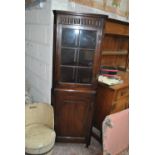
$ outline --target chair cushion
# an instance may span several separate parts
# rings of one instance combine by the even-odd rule
[[[41,154],[47,152],[52,149],[53,145],[54,145],[55,141],[56,134],[55,134],[54,130],[53,130],[50,128],[44,125],[40,124],[34,124],[32,125],[26,126],[25,133],[26,133],[25,142],[25,149],[26,153],[35,154]]]

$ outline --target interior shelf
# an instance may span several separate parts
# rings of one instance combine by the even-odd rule
[[[108,51],[102,51],[102,55],[128,55],[128,51],[126,50],[114,51],[110,51],[106,50]]]

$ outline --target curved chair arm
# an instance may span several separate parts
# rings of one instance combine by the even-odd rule
[[[43,103],[34,103],[32,104],[26,104],[25,107],[25,122],[26,120],[25,126],[30,125],[35,123],[42,124],[46,125],[53,129],[54,129],[54,113],[53,106],[49,105],[51,104]]]

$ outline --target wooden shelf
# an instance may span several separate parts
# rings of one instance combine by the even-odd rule
[[[105,34],[112,34],[125,36],[129,36],[129,24],[127,23],[121,22],[115,21],[117,20],[108,19],[105,26]]]
[[[127,55],[128,53],[128,51],[126,50],[122,50],[120,51],[102,51],[102,55]]]
[[[125,37],[129,37],[129,35],[127,34],[116,33],[110,32],[105,32],[106,37],[107,36],[109,36],[107,35],[112,36]]]

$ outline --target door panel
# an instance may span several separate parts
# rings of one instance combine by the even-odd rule
[[[84,137],[86,136],[89,129],[90,123],[91,118],[93,110],[93,100],[94,96],[91,94],[85,94],[77,92],[72,92],[58,91],[55,93],[56,99],[56,107],[55,111],[56,115],[56,132],[59,136],[72,137]]]

